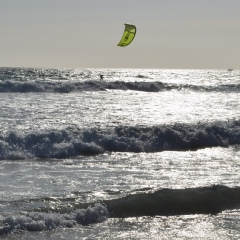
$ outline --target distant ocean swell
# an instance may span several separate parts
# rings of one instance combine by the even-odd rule
[[[99,129],[101,128],[84,129],[80,129],[76,127],[71,127],[60,130],[54,130],[38,131],[26,133],[22,133],[18,131],[13,131],[0,135],[0,160],[15,159],[50,158],[66,158],[81,155],[89,155],[100,154],[108,151],[111,152],[155,152],[169,150],[195,150],[206,147],[227,146],[236,144],[240,144],[240,120],[233,120],[231,121],[222,121],[209,123],[187,124],[162,125],[145,127],[141,126],[120,126],[113,128]]]
[[[231,188],[219,185],[213,185],[215,186],[184,189],[161,189],[154,192],[148,192],[129,195],[125,197],[116,199],[102,201],[101,203],[96,203],[91,206],[87,203],[83,204],[79,204],[79,209],[72,209],[72,211],[54,213],[50,211],[44,212],[40,212],[38,211],[14,214],[13,213],[8,216],[0,216],[0,235],[2,235],[21,230],[34,231],[40,231],[51,230],[57,228],[70,228],[74,227],[78,224],[84,225],[97,223],[105,220],[110,217],[119,218],[146,216],[168,216],[175,215],[198,214],[215,214],[228,209],[238,209],[240,206],[240,187]]]
[[[4,93],[15,92],[23,93],[34,92],[48,92],[65,93],[87,91],[95,91],[118,90],[128,90],[150,92],[155,92],[173,90],[181,90],[202,91],[213,92],[211,91],[224,92],[240,92],[240,84],[229,84],[214,86],[202,86],[187,84],[171,84],[163,83],[158,81],[146,82],[137,81],[133,82],[117,81],[110,82],[100,81],[69,81],[63,80],[59,81],[55,80],[47,80],[25,81],[15,81],[5,80],[0,82],[0,92]]]

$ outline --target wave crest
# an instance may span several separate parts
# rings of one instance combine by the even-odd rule
[[[0,135],[0,160],[13,159],[44,158],[66,158],[81,155],[93,155],[103,153],[107,151],[112,152],[156,152],[168,150],[176,151],[177,150],[195,150],[207,147],[227,146],[236,144],[240,144],[240,120],[236,121],[191,124],[186,124],[164,125],[144,127],[140,126],[119,126],[114,128],[100,129],[96,128],[88,129],[81,129],[74,127],[58,130],[52,130],[44,132],[38,132],[22,134],[18,132],[12,132],[4,135]]]
[[[229,188],[225,186],[215,185],[216,186],[183,189],[162,189],[152,193],[144,193],[129,195],[119,199],[109,200],[104,202],[108,208],[111,217],[128,217],[151,216],[162,215],[167,216],[174,215],[197,214],[215,214],[227,209],[239,208],[240,204],[240,187],[233,188]]]

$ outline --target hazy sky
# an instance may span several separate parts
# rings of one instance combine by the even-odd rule
[[[111,0],[0,0],[0,27],[1,31],[0,44],[0,66],[27,67],[32,67],[101,68],[116,68],[193,68],[224,69],[229,68],[240,69],[240,0],[123,0],[117,1]],[[124,23],[131,23],[137,26],[137,34],[132,44],[127,47],[117,47],[124,29]]]

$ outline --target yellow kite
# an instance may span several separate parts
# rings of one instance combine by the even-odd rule
[[[130,44],[133,40],[136,34],[136,27],[134,25],[128,24],[123,24],[125,25],[125,29],[121,40],[117,46],[125,47],[126,46]]]

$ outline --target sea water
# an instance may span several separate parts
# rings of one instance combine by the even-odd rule
[[[240,71],[214,70],[113,69],[52,69],[30,68],[0,68],[0,239],[240,239],[240,215],[238,194],[234,203],[230,200],[239,192],[240,170],[240,108],[239,104],[240,90]],[[204,196],[204,210],[196,196]],[[218,194],[217,200],[213,203],[213,194]],[[100,74],[104,75],[104,80],[100,81]]]

